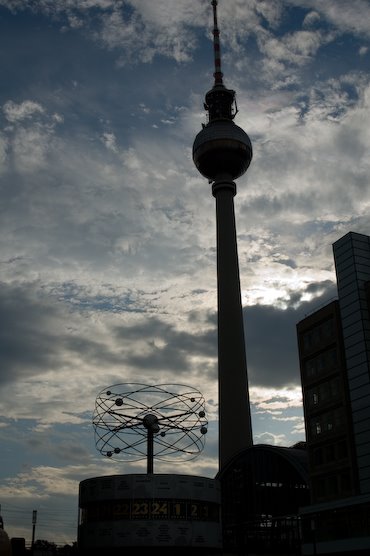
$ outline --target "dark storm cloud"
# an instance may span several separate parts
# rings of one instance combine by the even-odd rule
[[[30,290],[26,290],[19,286],[10,286],[6,284],[1,284],[0,295],[0,320],[2,324],[0,330],[0,365],[1,371],[0,380],[3,384],[14,380],[21,375],[35,374],[50,366],[52,361],[54,366],[59,358],[56,352],[55,337],[47,325],[56,317],[56,309],[52,306],[33,298],[30,294]]]
[[[286,310],[266,305],[255,305],[244,309],[244,316],[246,331],[246,342],[249,382],[251,386],[260,386],[278,388],[300,384],[300,377],[296,331],[296,324],[308,314],[329,302],[336,294],[336,289],[332,282],[311,283],[307,288],[307,293],[323,292],[321,296],[309,302],[301,302],[303,293],[292,293],[289,306]]]
[[[197,329],[186,331],[178,330],[174,324],[164,322],[157,317],[143,315],[140,321],[118,326],[108,322],[97,337],[93,322],[86,332],[85,325],[90,316],[71,309],[42,289],[37,289],[35,285],[9,285],[3,283],[0,292],[0,319],[3,324],[0,331],[0,382],[4,384],[44,373],[44,372],[77,367],[83,372],[80,362],[91,368],[108,369],[117,366],[128,366],[138,371],[155,370],[181,372],[189,371],[193,368],[192,357],[208,359],[202,367],[202,372],[214,374],[215,368],[214,360],[217,354],[216,337],[216,327],[205,320],[204,326],[197,324]],[[100,313],[95,311],[91,315]]]
[[[25,378],[37,375],[50,370],[57,370],[72,364],[72,360],[77,355],[92,364],[101,363],[114,359],[117,363],[117,356],[109,352],[103,343],[84,338],[82,334],[70,333],[70,327],[76,327],[77,318],[73,323],[73,313],[67,310],[54,298],[47,295],[45,291],[39,290],[33,285],[10,285],[2,283],[0,291],[0,321],[2,325],[0,329],[0,383],[14,382],[21,377]]]
[[[216,327],[206,328],[199,333],[199,329],[186,331],[178,330],[171,324],[162,321],[156,317],[152,317],[135,325],[120,326],[115,328],[115,335],[118,340],[128,342],[142,339],[150,349],[144,353],[128,353],[125,359],[127,363],[139,369],[146,370],[170,370],[176,372],[185,372],[190,370],[192,356],[214,359],[217,353]],[[195,316],[191,312],[190,321],[195,321]]]

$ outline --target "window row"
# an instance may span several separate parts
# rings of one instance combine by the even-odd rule
[[[318,477],[312,480],[313,497],[315,501],[327,499],[333,499],[339,496],[344,496],[352,493],[352,482],[350,470],[346,470],[340,473],[328,475],[323,477]]]
[[[332,349],[325,351],[314,357],[306,361],[304,368],[305,378],[308,379],[312,379],[315,377],[325,373],[330,370],[335,368],[337,365],[337,352],[336,348],[332,348]]]
[[[311,437],[314,437],[323,434],[331,433],[336,432],[342,428],[345,423],[345,413],[343,408],[340,407],[332,411],[329,411],[320,415],[313,417],[310,421],[310,433]]]
[[[304,352],[310,351],[322,343],[331,339],[334,335],[334,317],[329,318],[314,328],[304,333],[303,338],[303,346]]]
[[[357,504],[353,506],[347,506],[340,508],[323,511],[317,514],[305,515],[302,520],[303,539],[303,543],[311,543],[321,541],[336,541],[337,543],[341,539],[352,539],[357,537],[368,538],[370,533],[370,506],[368,502],[367,504]]]
[[[312,456],[312,463],[314,468],[324,465],[343,460],[348,458],[348,448],[346,440],[340,440],[342,441],[326,444],[323,446],[317,447],[313,449]]]
[[[328,403],[328,402],[337,400],[341,395],[341,380],[339,377],[335,377],[327,381],[307,390],[306,395],[306,401],[309,407],[313,407]]]

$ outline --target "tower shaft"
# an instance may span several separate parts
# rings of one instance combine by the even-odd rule
[[[233,456],[253,444],[248,388],[246,356],[238,258],[234,206],[235,184],[231,179],[217,181],[213,184],[212,191],[216,201],[217,239],[218,318],[218,368],[219,390],[219,454],[220,470],[224,467]]]

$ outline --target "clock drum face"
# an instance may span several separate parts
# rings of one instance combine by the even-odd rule
[[[216,548],[221,547],[220,506],[220,488],[217,480],[200,477],[181,475],[121,475],[108,477],[99,477],[83,481],[80,485],[80,508],[79,541],[81,547],[85,550],[92,548],[160,546],[167,547],[174,546]]]

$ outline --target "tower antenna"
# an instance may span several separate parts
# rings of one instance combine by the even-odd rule
[[[214,26],[213,31],[214,55],[214,61],[215,69],[214,76],[215,80],[214,84],[215,86],[219,85],[223,85],[223,74],[221,70],[221,58],[220,41],[219,36],[220,34],[218,26],[217,15],[217,10],[218,0],[212,0],[213,12]]]
[[[235,98],[235,91],[226,88],[223,82],[223,74],[221,70],[221,54],[219,32],[217,16],[217,10],[218,0],[212,0],[211,4],[213,8],[213,20],[214,18],[213,35],[214,65],[214,84],[211,90],[206,94],[204,107],[208,113],[208,121],[209,123],[215,120],[222,119],[233,120],[238,110],[237,109]]]

